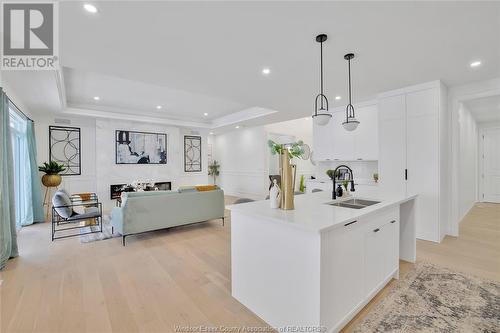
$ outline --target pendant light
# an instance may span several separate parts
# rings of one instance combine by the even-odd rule
[[[328,111],[328,101],[327,97],[323,93],[323,44],[327,39],[327,34],[321,34],[316,37],[316,42],[320,43],[320,93],[316,96],[315,100],[315,104],[314,113],[312,116],[313,120],[316,125],[323,126],[327,124],[332,116]]]
[[[343,127],[348,131],[352,131],[356,129],[358,126],[360,122],[356,119],[355,114],[354,108],[352,104],[351,87],[351,61],[354,57],[354,53],[349,53],[344,56],[344,59],[348,61],[348,93],[349,103],[346,108],[346,121],[342,123]]]

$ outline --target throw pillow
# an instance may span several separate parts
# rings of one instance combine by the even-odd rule
[[[54,195],[53,199],[52,200],[53,205],[56,211],[60,216],[64,218],[68,218],[72,216],[73,215],[73,211],[72,207],[60,207],[63,206],[70,206],[72,203],[70,197],[64,191],[58,190]]]

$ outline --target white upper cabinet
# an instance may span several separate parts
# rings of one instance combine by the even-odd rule
[[[354,160],[378,160],[379,156],[378,151],[379,148],[378,143],[378,117],[377,106],[374,105],[356,109],[356,116],[360,123],[355,131],[352,132],[354,136]]]
[[[332,136],[334,126],[332,117],[326,126],[319,126],[313,123],[313,157],[315,161],[329,160],[333,160],[332,153],[333,149],[332,145],[333,139],[333,134]]]
[[[327,126],[320,126],[314,125],[313,129],[314,145],[314,158],[317,160],[334,160],[343,161],[366,160],[378,160],[378,125],[377,106],[375,105],[360,107],[355,109],[356,115],[360,123],[357,129],[351,132],[345,130],[342,124],[345,120],[345,111],[335,112]]]
[[[397,95],[381,98],[379,100],[378,110],[379,122],[379,143],[380,147],[379,152],[379,188],[382,194],[387,195],[406,196],[405,172],[406,166],[406,100],[405,95]]]
[[[343,127],[341,123],[345,121],[345,112],[335,112],[333,115],[332,149],[332,159],[334,160],[349,161],[354,159],[354,139],[355,133],[346,131]]]

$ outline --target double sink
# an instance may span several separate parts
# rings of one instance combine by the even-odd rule
[[[338,202],[328,203],[329,205],[346,208],[356,209],[360,209],[376,204],[380,203],[379,201],[375,201],[362,199],[352,198],[354,199],[349,199],[344,201]]]

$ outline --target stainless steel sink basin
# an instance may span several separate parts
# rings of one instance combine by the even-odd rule
[[[329,203],[329,205],[347,208],[356,209],[361,209],[381,202],[377,201],[368,200],[352,198],[354,199],[350,199],[343,201],[339,202]]]

